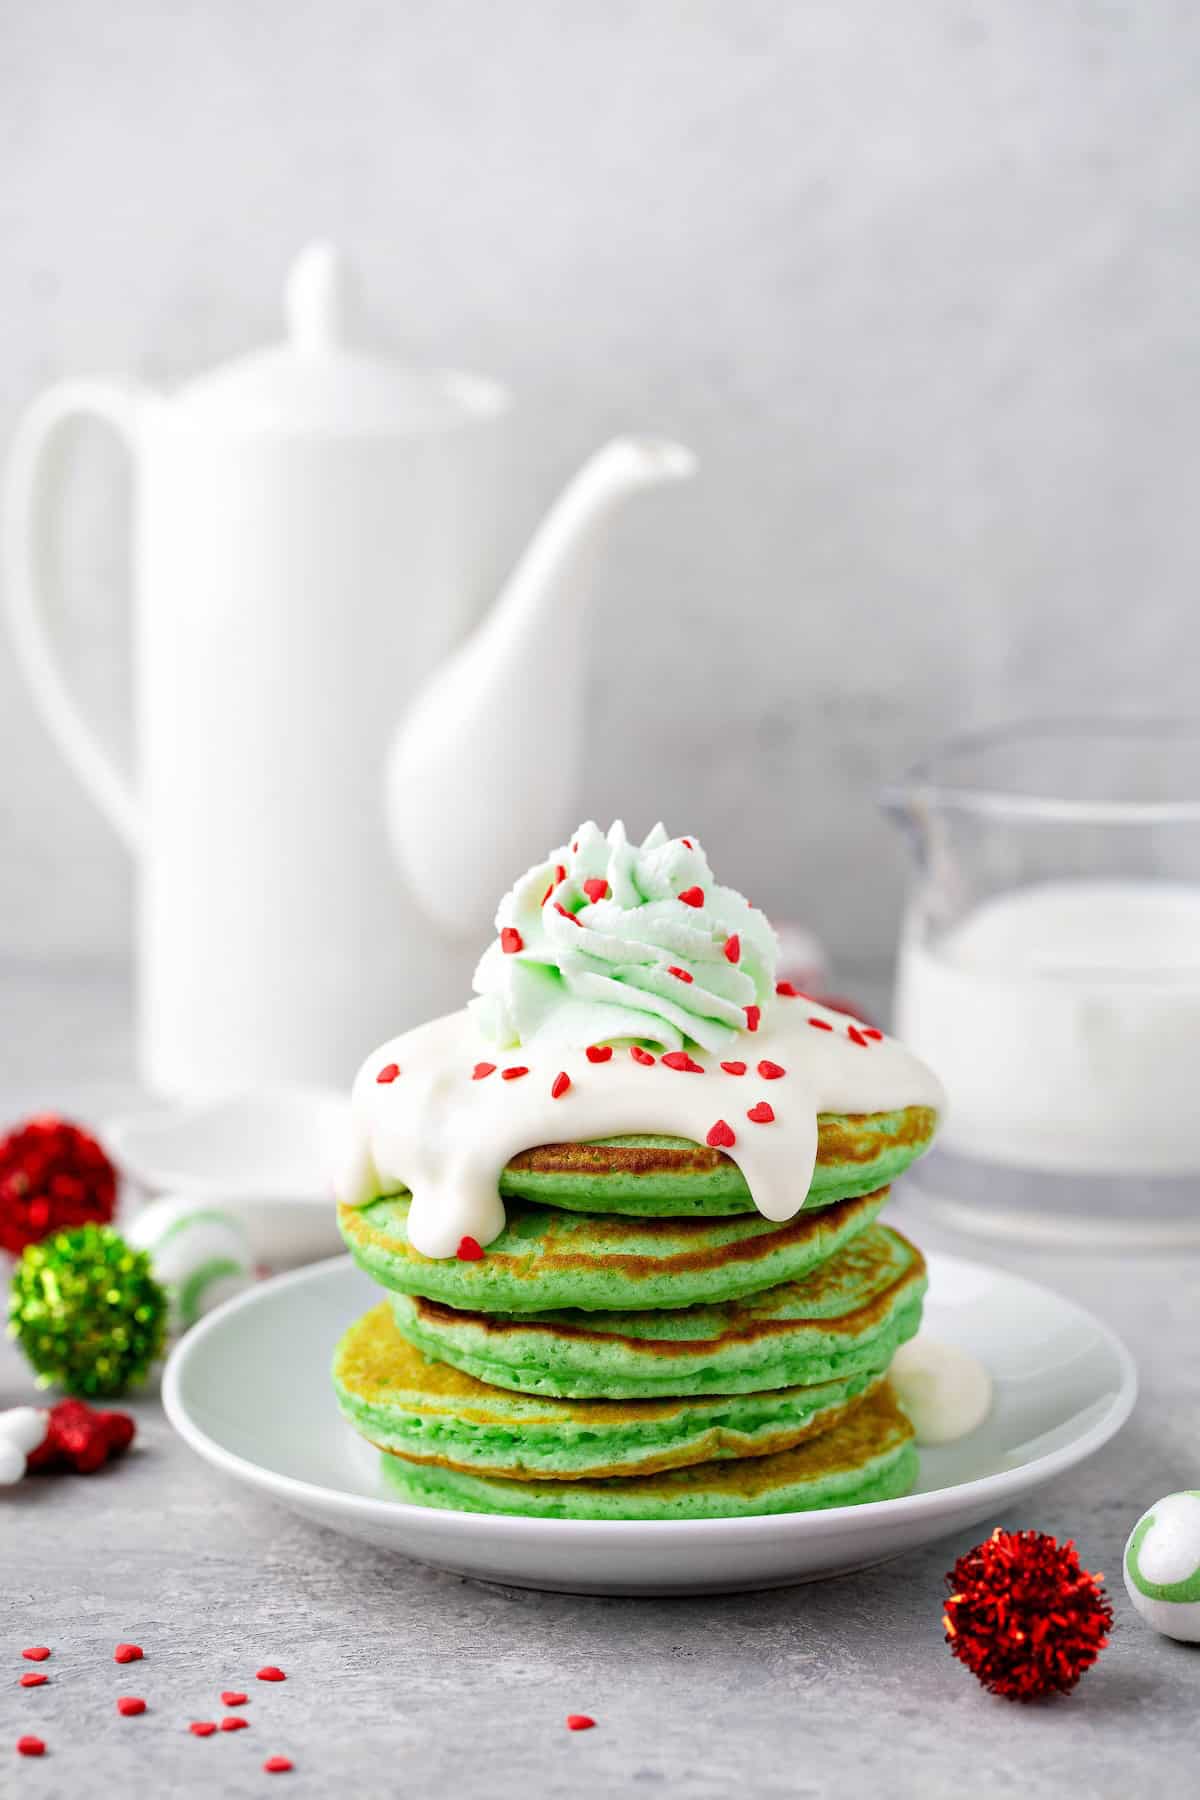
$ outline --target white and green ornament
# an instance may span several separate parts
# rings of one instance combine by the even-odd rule
[[[1183,1642],[1200,1642],[1200,1489],[1170,1494],[1153,1505],[1136,1524],[1125,1547],[1124,1578],[1130,1600],[1141,1617],[1157,1632]]]
[[[168,1196],[152,1201],[138,1213],[125,1233],[129,1242],[148,1253],[157,1279],[167,1291],[170,1304],[170,1330],[177,1336],[218,1305],[249,1287],[255,1280],[253,1256],[244,1228],[232,1213],[194,1198]]]

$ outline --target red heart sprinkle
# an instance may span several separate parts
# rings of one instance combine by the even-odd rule
[[[214,1721],[192,1721],[188,1728],[190,1733],[199,1737],[206,1737],[214,1734],[218,1728]]]
[[[883,1037],[884,1033],[875,1027],[861,1027],[863,1036],[874,1041],[881,1041]]]
[[[48,1676],[42,1673],[30,1671],[22,1675],[19,1679],[19,1685],[25,1688],[32,1688],[48,1683]]]
[[[465,1234],[460,1240],[456,1252],[457,1260],[472,1261],[482,1260],[484,1253],[483,1248],[475,1238]],[[257,1677],[261,1680],[281,1680],[285,1677],[278,1672],[260,1671]]]
[[[746,1063],[741,1061],[727,1061],[720,1064],[721,1068],[727,1073],[734,1076],[741,1076],[745,1075],[747,1067]]]
[[[564,1071],[560,1071],[553,1081],[551,1089],[551,1098],[557,1099],[563,1096],[571,1086],[570,1076]]]
[[[286,1756],[274,1755],[265,1760],[262,1766],[264,1772],[275,1773],[291,1771],[293,1767],[292,1763]]]
[[[747,1116],[750,1121],[759,1124],[774,1122],[775,1115],[769,1103],[763,1101],[758,1103],[753,1107],[748,1109]]]
[[[747,1030],[755,1033],[758,1029],[761,1017],[761,1008],[757,1005],[749,1005],[744,1009],[747,1023]]]
[[[686,1052],[681,1050],[665,1053],[661,1059],[663,1065],[672,1069],[687,1072],[704,1072],[703,1067]]]
[[[376,1079],[378,1084],[389,1084],[395,1081],[400,1073],[399,1065],[393,1062],[386,1065],[379,1071]]]
[[[509,1066],[501,1071],[502,1080],[509,1081],[521,1078],[529,1073],[528,1066],[523,1065]]]
[[[595,1727],[596,1721],[591,1716],[580,1714],[568,1714],[565,1721],[567,1729],[573,1731],[587,1730]]]
[[[738,934],[733,934],[726,941],[723,947],[724,956],[729,963],[736,965],[740,959],[740,938]]]
[[[630,1051],[631,1057],[638,1063],[644,1066],[650,1066],[654,1064],[656,1059],[653,1055],[639,1046],[631,1046]]]
[[[734,1132],[724,1119],[719,1119],[710,1129],[706,1137],[706,1142],[710,1147],[719,1148],[725,1148],[732,1147],[736,1141]]]
[[[597,877],[586,880],[582,885],[583,891],[592,903],[597,903],[606,898],[609,892],[609,885],[606,879]]]
[[[611,1045],[593,1045],[587,1047],[586,1054],[588,1061],[597,1064],[606,1062],[611,1059],[613,1053]]]
[[[19,1738],[16,1743],[17,1753],[23,1756],[42,1756],[45,1751],[45,1742],[34,1735],[26,1735]]]
[[[562,865],[556,865],[554,880],[555,885],[559,884],[565,880],[567,873],[566,868]]]
[[[694,846],[692,842],[689,838],[684,837],[680,840],[688,850],[693,850]]]
[[[505,954],[515,954],[523,949],[523,940],[519,931],[512,927],[505,927],[501,930],[500,937],[501,950]]]
[[[766,1059],[758,1063],[758,1073],[764,1080],[776,1080],[786,1075],[786,1070],[781,1066]]]
[[[246,1705],[248,1697],[246,1693],[233,1691],[222,1691],[220,1698],[223,1705],[227,1707]]]
[[[868,1047],[868,1040],[860,1029],[856,1026],[852,1024],[847,1027],[847,1035],[852,1042],[861,1047]]]
[[[677,897],[680,902],[692,908],[703,908],[705,898],[703,889],[698,886],[692,886],[679,893]]]
[[[477,1081],[484,1079],[496,1070],[496,1064],[488,1062],[479,1062],[473,1067],[472,1080]]]
[[[799,992],[792,983],[785,980],[776,982],[776,994],[782,997],[799,997]]]
[[[694,979],[692,975],[683,969],[677,966],[668,966],[667,973],[687,984],[691,984]]]
[[[556,901],[553,909],[569,922],[577,926],[581,925],[580,920],[560,903]]]
[[[828,1031],[833,1031],[833,1026],[829,1023],[815,1017],[810,1017],[807,1022],[812,1027],[819,1030]]]
[[[554,890],[553,882],[547,889],[542,897],[540,904],[543,908],[551,896]]]
[[[137,1716],[143,1714],[146,1710],[146,1703],[143,1698],[130,1696],[122,1696],[117,1699],[117,1709],[119,1714],[123,1716]]]
[[[274,1665],[267,1665],[256,1671],[256,1678],[261,1681],[272,1682],[280,1682],[287,1679],[283,1670]],[[462,1241],[474,1243],[473,1239],[465,1239]]]
[[[136,1644],[123,1642],[116,1645],[114,1652],[114,1661],[123,1664],[141,1660],[144,1654],[142,1648]]]
[[[51,1651],[48,1647],[38,1646],[22,1650],[21,1654],[24,1659],[36,1662],[44,1661],[50,1657]]]
[[[220,1730],[227,1732],[248,1728],[249,1721],[244,1716],[230,1715],[220,1720]]]

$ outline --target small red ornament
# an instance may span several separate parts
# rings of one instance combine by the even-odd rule
[[[95,1138],[61,1118],[46,1115],[32,1118],[0,1139],[0,1249],[14,1256],[52,1232],[91,1222],[106,1224],[113,1216],[116,1193],[116,1170]]]
[[[950,1648],[989,1692],[1010,1700],[1028,1700],[1070,1691],[1106,1645],[1114,1614],[1102,1584],[1103,1577],[1081,1569],[1075,1545],[1032,1530],[1012,1533],[997,1527],[990,1538],[960,1557],[946,1579],[951,1590],[942,1619]]]
[[[27,1457],[27,1472],[70,1471],[82,1474],[92,1474],[110,1459],[124,1453],[133,1441],[136,1431],[134,1420],[128,1415],[118,1412],[98,1411],[79,1399],[64,1399],[48,1410],[46,1437]]]

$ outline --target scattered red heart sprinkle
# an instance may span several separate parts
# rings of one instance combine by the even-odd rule
[[[19,1755],[36,1757],[44,1755],[45,1750],[45,1742],[34,1735],[26,1735],[19,1738],[16,1743],[16,1748]]]
[[[588,1061],[597,1064],[606,1062],[611,1059],[613,1052],[611,1045],[593,1045],[587,1047],[586,1054]]]
[[[631,1057],[638,1063],[644,1066],[654,1065],[656,1059],[653,1055],[639,1046],[631,1046],[630,1051]]]
[[[136,1644],[123,1642],[116,1645],[113,1660],[121,1665],[143,1659],[143,1649]]]
[[[863,1036],[871,1040],[877,1041],[881,1041],[884,1035],[882,1031],[876,1028],[863,1026],[861,1028]]]
[[[123,1716],[137,1716],[146,1712],[146,1703],[143,1698],[130,1696],[122,1696],[117,1699],[117,1709],[119,1714]]]
[[[747,1116],[750,1121],[759,1124],[774,1122],[775,1115],[769,1103],[761,1101],[747,1111]]]
[[[466,1234],[460,1239],[456,1252],[457,1260],[476,1261],[482,1259],[484,1255],[483,1248],[475,1238]],[[258,1672],[258,1679],[271,1681],[285,1679],[281,1672],[269,1670]]]
[[[505,954],[515,954],[523,949],[523,940],[519,931],[512,927],[505,927],[501,930],[500,937],[501,950]]]
[[[723,947],[723,952],[727,961],[732,964],[737,964],[740,959],[740,938],[738,934],[733,934],[726,941]]]
[[[694,846],[692,840],[684,836],[681,841],[688,850],[693,850]]]
[[[43,1673],[30,1671],[22,1675],[19,1679],[19,1685],[25,1688],[31,1688],[46,1684],[49,1677]]]
[[[766,1080],[775,1080],[786,1076],[786,1070],[781,1066],[768,1060],[759,1061],[757,1066],[759,1075]]]
[[[573,1731],[587,1730],[595,1727],[596,1721],[591,1716],[580,1714],[568,1714],[565,1721],[567,1729]]]
[[[733,1146],[736,1141],[734,1132],[724,1119],[719,1119],[709,1130],[706,1137],[706,1142],[710,1147],[719,1148],[727,1148]]]
[[[609,892],[609,884],[604,878],[596,877],[584,881],[582,885],[583,891],[592,903],[597,903],[607,897]]]
[[[488,1062],[479,1062],[473,1067],[472,1080],[477,1081],[484,1079],[496,1070],[496,1064]]]
[[[395,1081],[400,1073],[399,1065],[393,1062],[384,1066],[377,1075],[377,1084],[389,1084]]]
[[[677,897],[680,902],[692,908],[703,908],[705,898],[703,889],[698,886],[692,886],[679,893]]]
[[[679,1050],[666,1053],[661,1058],[663,1065],[672,1069],[684,1072],[704,1072],[703,1066],[698,1063],[685,1051]]]
[[[868,1040],[860,1029],[856,1026],[852,1024],[847,1027],[847,1035],[852,1042],[861,1047],[868,1047]]]
[[[807,1022],[813,1028],[825,1031],[833,1031],[833,1026],[829,1023],[815,1017],[810,1017]]]
[[[791,982],[784,980],[777,982],[775,990],[777,995],[783,997],[800,997],[799,992]]]
[[[274,1665],[266,1665],[256,1671],[256,1678],[261,1681],[272,1682],[280,1682],[286,1680],[286,1676],[283,1670]]]
[[[547,889],[542,897],[540,904],[543,908],[551,896],[554,890],[553,882]]]
[[[21,1654],[24,1659],[36,1662],[44,1661],[50,1657],[51,1651],[48,1647],[38,1646],[22,1650]]]
[[[528,1065],[516,1065],[505,1068],[501,1072],[502,1080],[509,1081],[521,1078],[529,1073]]]
[[[553,1081],[551,1089],[551,1098],[556,1099],[561,1097],[568,1091],[572,1084],[569,1075],[564,1071],[560,1071]]]
[[[691,984],[694,979],[692,975],[680,967],[676,966],[668,966],[667,973],[687,984]]]
[[[577,926],[581,926],[581,921],[558,901],[554,902],[554,910],[569,922]]]
[[[755,1033],[758,1029],[761,1017],[761,1008],[757,1005],[749,1005],[744,1009],[747,1023],[747,1030]]]
[[[227,1691],[222,1691],[220,1698],[223,1705],[227,1707],[246,1705],[248,1697],[245,1692]]]
[[[218,1728],[214,1721],[192,1721],[188,1728],[190,1733],[199,1737],[206,1737],[214,1734]]]
[[[248,1728],[249,1722],[244,1716],[231,1715],[223,1718],[220,1722],[220,1731],[228,1732]]]
[[[275,1773],[292,1771],[293,1766],[291,1762],[286,1756],[274,1755],[265,1760],[262,1765],[264,1772]]]
[[[747,1066],[745,1062],[739,1061],[726,1061],[721,1063],[721,1068],[727,1073],[734,1076],[744,1076],[746,1072]]]

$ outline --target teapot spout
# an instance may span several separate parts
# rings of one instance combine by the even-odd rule
[[[612,441],[590,458],[571,480],[539,527],[488,616],[420,691],[391,745],[386,776],[387,817],[393,848],[411,890],[431,918],[450,934],[482,931],[515,872],[570,831],[583,733],[584,599],[588,569],[610,517],[634,492],[691,475],[696,465],[692,452],[670,441],[629,437]]]

